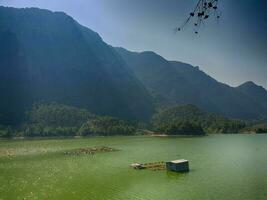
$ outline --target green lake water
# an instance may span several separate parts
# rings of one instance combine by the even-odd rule
[[[0,200],[7,200],[37,199],[46,200],[166,200],[267,200],[267,135],[213,135],[202,137],[175,137],[167,138],[145,137],[103,137],[80,139],[34,140],[14,141],[0,141]],[[185,174],[163,171],[135,170],[128,166],[134,162],[151,162],[172,160],[181,158],[189,159],[191,172]],[[122,150],[117,152],[101,153],[93,155],[72,156],[64,155],[63,151],[84,147],[93,147],[96,146],[108,146]]]

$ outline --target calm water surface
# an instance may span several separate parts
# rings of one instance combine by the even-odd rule
[[[267,135],[213,135],[215,136],[197,137],[193,138],[187,137],[160,138],[146,137],[105,137],[80,139],[18,141],[0,141],[0,200],[6,200],[27,199],[72,200],[76,199],[81,200],[170,200],[260,200],[267,200]],[[191,173],[181,174],[163,171],[133,170],[128,166],[134,162],[149,162],[170,160],[184,158],[190,161]],[[63,151],[83,147],[101,146],[101,145],[117,148],[122,150],[117,152],[77,156],[65,156]]]

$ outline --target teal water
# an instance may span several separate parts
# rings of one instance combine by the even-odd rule
[[[28,199],[71,200],[77,199],[82,200],[182,200],[267,200],[267,135],[213,135],[204,137],[178,137],[166,138],[144,137],[104,137],[80,139],[17,141],[0,141],[0,200]],[[128,166],[134,162],[149,162],[178,159],[184,158],[189,160],[191,171],[186,174],[180,174],[163,171],[133,170]],[[83,147],[102,146],[114,147],[122,151],[91,155],[73,156],[65,156],[63,151]]]

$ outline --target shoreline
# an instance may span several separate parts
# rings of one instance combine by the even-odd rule
[[[138,135],[121,135],[103,136],[99,135],[85,136],[64,136],[46,137],[23,137],[5,138],[1,138],[0,136],[0,141],[13,141],[32,140],[50,140],[63,139],[61,140],[68,139],[80,139],[99,138],[118,137],[145,137],[164,138],[185,137],[201,137],[217,135],[266,135],[267,133],[255,133],[247,132],[245,133],[216,133],[201,135],[174,135],[160,134],[156,134]]]

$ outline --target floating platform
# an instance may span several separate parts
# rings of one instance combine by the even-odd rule
[[[184,159],[179,159],[181,160],[177,160],[166,162],[166,166],[167,170],[177,172],[189,172],[189,161]]]

